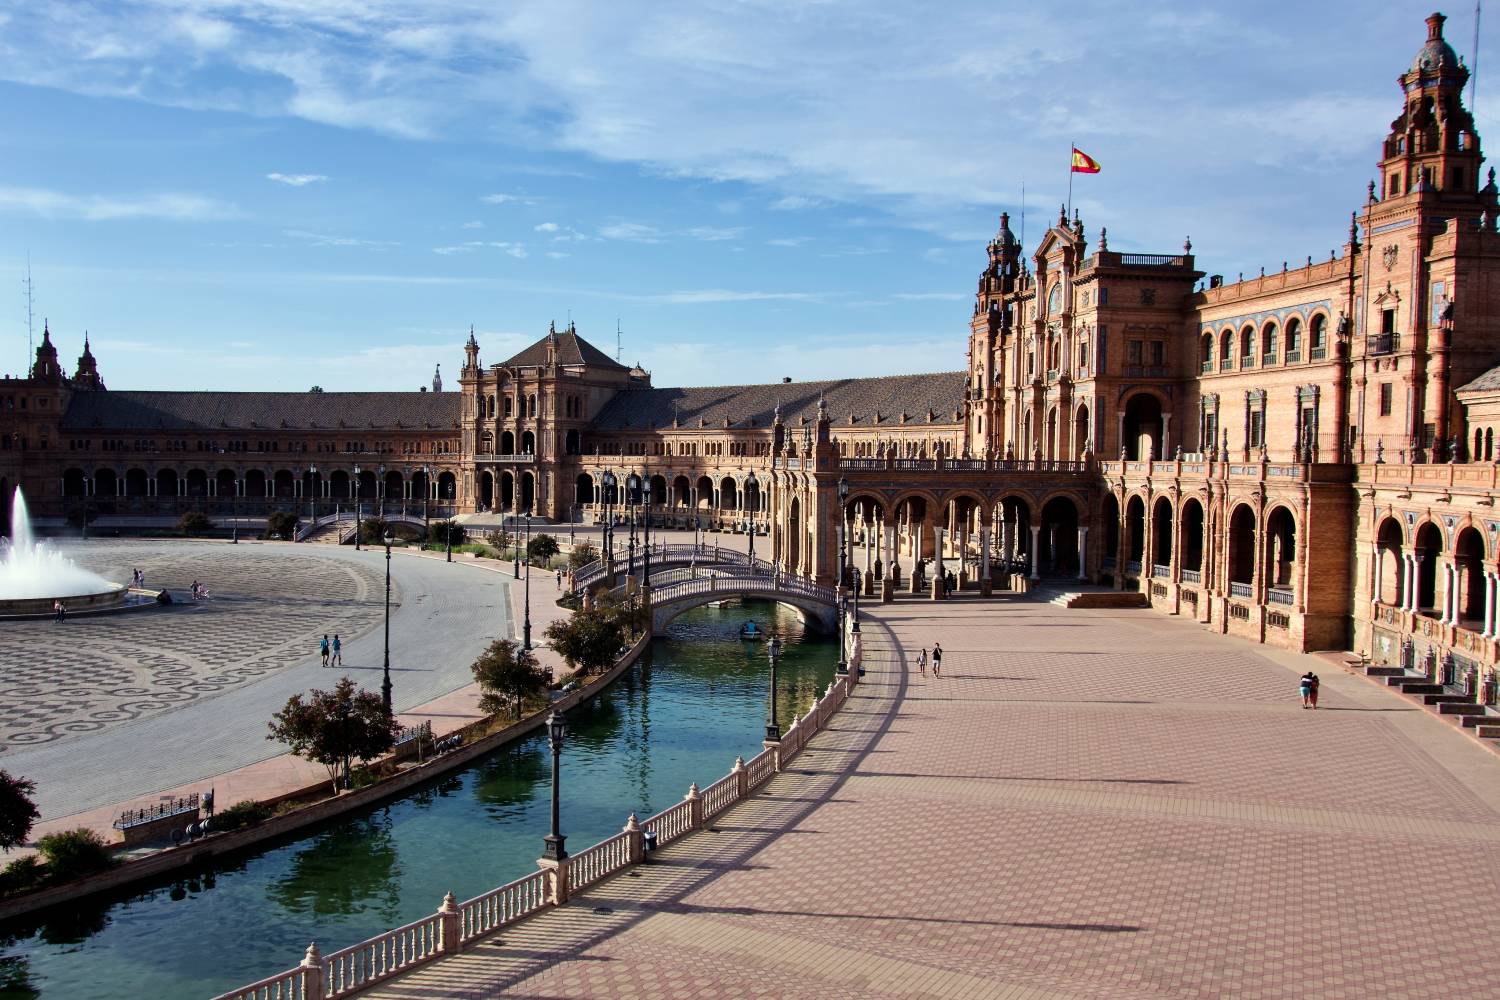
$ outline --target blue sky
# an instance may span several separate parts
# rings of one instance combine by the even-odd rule
[[[178,0],[34,3],[0,0],[0,371],[22,371],[27,337],[21,280],[30,253],[37,308],[71,364],[88,329],[106,379],[115,388],[416,388],[439,361],[452,382],[471,323],[489,364],[572,317],[583,335],[612,352],[618,320],[627,363],[641,362],[660,384],[709,384],[962,368],[972,289],[1000,210],[1018,214],[1025,181],[1029,247],[1058,211],[1071,141],[1103,162],[1103,174],[1078,178],[1073,195],[1092,240],[1107,225],[1111,249],[1174,252],[1190,234],[1202,268],[1230,275],[1326,255],[1343,240],[1400,99],[1395,80],[1423,42],[1428,3],[1005,4],[829,2],[494,3],[489,0]],[[1479,81],[1479,130],[1500,137],[1500,75]],[[1449,41],[1470,59],[1473,9],[1450,10]],[[1484,33],[1479,67],[1499,67]]]

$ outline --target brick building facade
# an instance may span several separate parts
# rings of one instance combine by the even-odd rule
[[[596,518],[605,500],[604,472],[642,474],[654,520],[742,530],[752,510],[775,560],[825,582],[837,578],[840,531],[869,594],[932,579],[940,567],[982,590],[1019,577],[1083,579],[1143,591],[1154,606],[1223,631],[1294,648],[1357,648],[1385,660],[1432,650],[1485,666],[1496,664],[1500,534],[1495,430],[1500,423],[1500,193],[1461,95],[1469,76],[1433,14],[1414,62],[1401,74],[1399,111],[1379,147],[1378,170],[1333,253],[1228,282],[1198,269],[1190,240],[1172,254],[1119,253],[1063,212],[1028,254],[1003,215],[978,282],[963,370],[931,375],[748,386],[661,389],[565,328],[498,364],[485,364],[471,332],[457,391],[410,393],[162,393],[107,390],[88,345],[69,378],[46,331],[29,378],[0,383],[0,497],[21,483],[39,512],[56,517],[87,507],[99,513],[327,511],[337,504],[424,505],[437,512],[531,511],[556,520]]]

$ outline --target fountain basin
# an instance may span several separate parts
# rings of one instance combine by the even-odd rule
[[[92,593],[61,597],[69,614],[119,609],[135,603],[131,601],[132,591],[123,585],[112,585],[109,589]],[[59,597],[40,597],[36,598],[0,598],[0,618],[51,616],[54,612],[54,602]],[[154,603],[154,596],[142,593],[140,603]]]

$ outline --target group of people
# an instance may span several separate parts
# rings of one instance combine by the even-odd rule
[[[940,643],[934,643],[931,654],[931,663],[934,677],[940,677],[943,652]],[[929,660],[928,650],[924,646],[920,652],[917,663],[920,672],[924,678],[927,674],[927,668]]]
[[[137,589],[141,589],[145,587],[145,578],[144,571],[138,568],[133,568],[132,573],[132,588]]]
[[[319,644],[322,666],[326,668],[332,666],[342,666],[342,643],[339,634],[333,634],[331,642],[329,636],[325,633]]]
[[[1310,708],[1315,710],[1317,708],[1320,683],[1318,676],[1309,669],[1299,680],[1299,689],[1304,709]]]
[[[199,581],[194,580],[191,586],[191,592],[192,596],[195,601],[202,601],[210,599],[210,595],[207,586]]]

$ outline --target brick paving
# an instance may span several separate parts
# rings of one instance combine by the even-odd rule
[[[1500,758],[1396,696],[1311,658],[1267,650],[1147,611],[1082,611],[1021,601],[886,606],[866,618],[867,680],[833,724],[766,793],[720,817],[715,827],[659,851],[656,861],[587,891],[568,904],[371,992],[372,997],[1091,997],[1438,997],[1492,995],[1500,978],[1500,952],[1473,944],[1473,930],[1500,890]],[[900,658],[937,638],[945,647],[945,676],[922,678]],[[1321,709],[1301,710],[1295,680],[1311,664],[1324,679]]]

